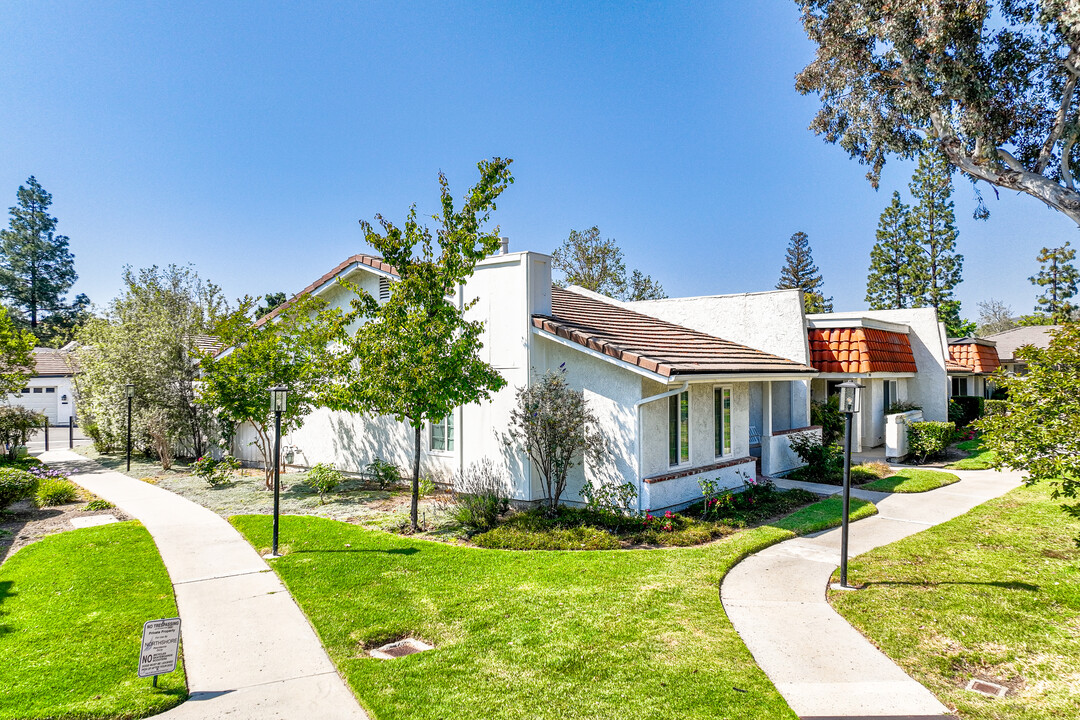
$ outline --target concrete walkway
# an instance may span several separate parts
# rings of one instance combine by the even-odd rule
[[[773,546],[738,563],[721,583],[721,600],[730,619],[758,663],[797,715],[806,720],[832,718],[942,718],[949,710],[834,611],[826,600],[826,587],[839,562],[840,528],[818,534],[794,539]],[[849,557],[893,542],[953,518],[1022,484],[1019,473],[989,471],[953,471],[962,481],[924,494],[893,494],[853,491],[853,495],[876,502],[880,514],[850,525]],[[776,480],[779,487],[806,487],[810,484]],[[839,493],[842,489],[813,485],[817,492]]]
[[[173,583],[182,624],[182,647],[191,699],[158,717],[174,720],[202,719],[363,720],[367,717],[333,665],[309,623],[278,578],[240,534],[216,514],[173,493],[104,468],[66,449],[40,455],[45,463],[72,472],[73,481],[139,519],[152,535]]]

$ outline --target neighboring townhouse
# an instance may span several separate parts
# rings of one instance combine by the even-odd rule
[[[950,396],[974,396],[990,398],[993,386],[989,381],[989,376],[996,371],[1000,364],[995,342],[985,338],[967,337],[950,339],[948,343],[949,357],[947,361],[947,369],[950,382]]]
[[[38,348],[33,349],[34,370],[25,387],[19,393],[8,395],[8,404],[18,405],[45,415],[51,425],[66,425],[75,414],[75,402],[73,390],[74,367],[72,354],[68,346],[62,349]]]
[[[1000,365],[1008,372],[1023,374],[1026,370],[1025,363],[1016,357],[1016,351],[1021,347],[1030,345],[1040,348],[1048,348],[1051,338],[1050,333],[1061,328],[1060,324],[1049,326],[1030,326],[1018,327],[999,333],[988,335],[981,339],[994,343]]]
[[[509,383],[489,401],[458,408],[452,415],[423,429],[422,471],[446,477],[486,457],[505,467],[512,500],[535,503],[545,497],[539,476],[520,450],[505,441],[516,393],[549,369],[565,368],[569,385],[583,392],[610,444],[606,461],[574,469],[562,499],[578,503],[584,483],[631,483],[638,489],[638,509],[655,511],[683,506],[700,499],[699,478],[716,479],[726,487],[739,487],[758,470],[774,475],[802,464],[788,446],[791,434],[809,431],[809,382],[817,373],[809,364],[662,318],[587,290],[552,287],[550,257],[533,252],[503,253],[482,260],[455,301],[479,299],[466,316],[485,321],[482,355]],[[310,414],[303,427],[284,438],[298,466],[327,461],[346,471],[359,471],[376,456],[407,468],[411,463],[412,429],[388,417],[371,417],[322,409]],[[336,281],[342,277],[385,300],[395,276],[393,268],[370,255],[351,256],[302,292],[322,297],[332,306],[347,307],[352,294]],[[232,451],[246,460],[256,461],[249,428],[239,428]]]

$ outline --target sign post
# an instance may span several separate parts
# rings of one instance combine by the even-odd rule
[[[143,678],[153,676],[153,687],[157,688],[157,675],[171,673],[176,669],[180,636],[180,617],[148,621],[144,623],[140,655],[138,677]]]

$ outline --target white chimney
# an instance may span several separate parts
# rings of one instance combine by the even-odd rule
[[[501,237],[501,243],[500,254],[504,255],[509,253],[509,237]]]

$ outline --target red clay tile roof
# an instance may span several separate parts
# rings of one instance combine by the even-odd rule
[[[851,327],[853,328],[808,329],[812,363],[817,370],[826,373],[912,373],[917,371],[909,340],[906,334],[873,328]]]
[[[71,376],[74,372],[69,362],[70,354],[64,351],[48,348],[33,348],[33,359],[35,367],[34,376]]]
[[[981,374],[991,373],[998,368],[1000,364],[996,348],[991,346],[979,343],[972,342],[968,343],[950,343],[948,347],[951,361],[963,367],[966,371]]]
[[[971,369],[955,361],[950,358],[946,358],[945,363],[947,373],[970,373]]]
[[[666,377],[699,374],[750,373],[812,373],[813,369],[802,364],[654,318],[596,298],[557,287],[552,287],[552,316],[533,315],[533,326],[596,351]]]
[[[395,268],[378,257],[364,254],[357,254],[346,259],[281,305],[266,315],[256,321],[255,325],[259,326],[270,320],[282,312],[300,297],[309,294],[341,273],[344,269],[353,264],[362,264],[396,276],[397,272]]]

